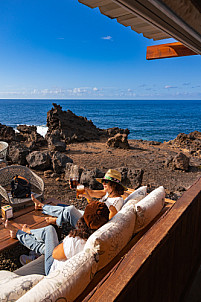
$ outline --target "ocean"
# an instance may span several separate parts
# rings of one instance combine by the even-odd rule
[[[60,104],[63,110],[70,110],[77,115],[85,117],[90,120],[98,127],[104,129],[114,127],[127,128],[130,130],[129,139],[138,139],[160,141],[160,142],[172,140],[181,132],[187,134],[196,130],[201,131],[201,100],[43,100],[36,100],[16,99],[8,100],[0,99],[0,123],[15,128],[20,124],[33,125],[37,126],[37,131],[44,136],[47,130],[46,124],[47,112],[53,107],[52,103]]]

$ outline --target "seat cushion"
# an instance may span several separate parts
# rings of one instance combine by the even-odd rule
[[[95,255],[89,251],[82,251],[71,258],[67,261],[63,267],[54,271],[47,276],[46,276],[35,286],[28,292],[17,301],[19,302],[25,302],[54,301],[65,301],[72,302],[80,295],[90,282],[97,270],[97,261]]]
[[[0,301],[16,301],[34,286],[41,280],[44,276],[33,274],[35,275],[19,276],[12,272],[2,270],[1,272],[0,270]]]
[[[134,205],[132,203],[126,207],[124,207],[108,222],[99,229],[94,232],[88,239],[84,249],[87,250],[93,250],[94,252],[99,254],[98,270],[99,270],[108,264],[124,247],[128,243],[131,238],[133,234],[135,223],[135,219],[136,217]]]
[[[147,194],[147,186],[142,186],[136,190],[127,197],[124,201],[124,205],[130,200],[134,200],[139,201],[144,198]]]
[[[134,234],[138,232],[145,227],[159,214],[162,209],[164,205],[165,199],[165,191],[163,186],[160,186],[140,201],[139,202],[135,204],[136,212],[136,222],[134,230]]]

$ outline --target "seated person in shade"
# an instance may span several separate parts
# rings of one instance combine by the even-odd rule
[[[109,210],[109,220],[120,210],[123,205],[123,200],[122,196],[126,189],[121,183],[121,173],[113,169],[109,169],[103,178],[96,179],[103,184],[104,190],[92,190],[85,188],[85,191],[82,196],[86,197],[89,203],[94,202],[92,198],[100,198],[99,202],[102,202],[106,204]],[[63,223],[70,223],[74,227],[76,227],[77,222],[79,218],[83,215],[83,211],[76,209],[73,205],[69,206],[59,206],[45,205],[36,199],[32,194],[32,199],[35,204],[35,210],[42,209],[43,213],[54,217],[49,217],[45,218],[47,223],[52,224],[56,224],[61,227]]]
[[[65,238],[62,243],[59,244],[58,237],[56,231],[54,227],[50,225],[46,227],[38,229],[31,229],[26,225],[22,226],[22,230],[15,227],[7,220],[5,221],[4,226],[10,231],[12,238],[17,237],[18,240],[25,246],[36,253],[45,254],[45,274],[47,275],[51,272],[64,265],[66,260],[72,257],[83,250],[87,239],[92,233],[104,224],[109,220],[109,212],[108,208],[104,203],[100,202],[94,202],[87,205],[83,215],[77,222],[76,229],[72,230]]]

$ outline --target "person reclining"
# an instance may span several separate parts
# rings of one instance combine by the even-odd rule
[[[106,204],[109,210],[109,220],[122,208],[123,204],[123,200],[122,196],[127,188],[121,183],[121,172],[111,169],[109,169],[103,178],[95,179],[102,183],[104,188],[103,190],[93,190],[85,188],[85,191],[82,196],[86,197],[89,203],[94,202],[93,198],[101,198],[99,201]],[[35,204],[35,210],[42,210],[44,214],[50,215],[54,217],[49,217],[45,218],[48,224],[57,224],[57,226],[61,227],[63,223],[70,223],[75,228],[78,220],[82,216],[84,212],[77,209],[74,205],[66,206],[60,206],[46,205],[38,201],[32,194],[32,199]]]
[[[43,254],[45,255],[44,259],[45,273],[47,275],[57,269],[62,267],[68,259],[72,257],[83,250],[85,245],[86,241],[93,232],[106,223],[109,219],[109,212],[108,208],[104,203],[100,202],[94,202],[87,205],[85,209],[84,214],[81,218],[78,219],[77,224],[75,229],[70,231],[69,235],[64,238],[63,242],[59,244],[58,237],[56,231],[54,227],[50,225],[42,228],[36,229],[30,229],[26,224],[20,229],[14,227],[7,219],[3,225],[10,231],[12,237],[15,237],[25,246],[36,253]]]

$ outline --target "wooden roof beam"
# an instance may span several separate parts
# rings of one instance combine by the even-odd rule
[[[147,47],[146,59],[148,60],[159,59],[175,57],[188,56],[192,55],[196,55],[198,54],[194,52],[185,46],[181,43],[179,42],[175,42],[177,43],[170,43],[158,45],[150,46]]]

